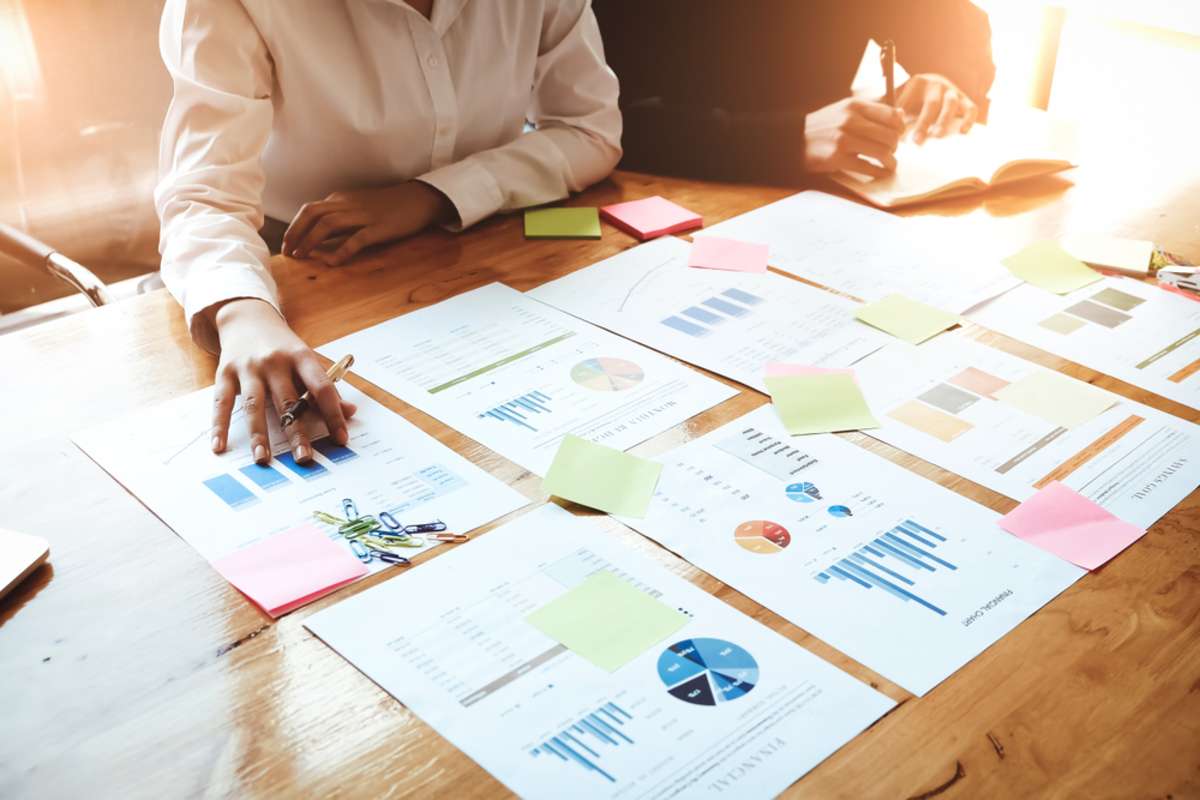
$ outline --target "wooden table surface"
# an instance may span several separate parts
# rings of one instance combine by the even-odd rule
[[[0,338],[0,526],[40,534],[52,542],[50,562],[0,604],[0,797],[353,796],[503,797],[505,787],[301,627],[307,615],[397,574],[387,571],[272,623],[143,506],[70,443],[70,432],[211,384],[216,361],[190,344],[179,310],[167,293],[159,292]],[[1200,495],[1194,493],[1116,560],[1079,582],[920,700],[649,541],[607,520],[615,536],[900,702],[897,708],[789,789],[792,797],[1200,797]],[[600,241],[523,241],[519,216],[490,220],[462,236],[433,231],[337,270],[279,258],[274,265],[289,317],[300,334],[315,345],[494,280],[525,290],[636,244],[608,225]],[[1149,238],[1191,259],[1200,260],[1200,198],[1193,171],[1167,167],[1149,175],[1135,162],[1114,157],[1067,174],[919,210],[1014,235],[1014,250],[1033,237],[1081,228]],[[702,213],[709,225],[786,195],[791,190],[666,179],[622,172],[569,202],[588,206],[660,193]],[[351,382],[532,498],[543,498],[537,478],[357,378]],[[1199,413],[991,333],[978,334],[992,344],[1193,421]],[[766,401],[745,388],[740,395],[635,449],[651,454],[696,437]],[[1013,501],[855,433],[850,440],[1001,512]]]

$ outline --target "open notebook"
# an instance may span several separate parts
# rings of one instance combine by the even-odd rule
[[[907,137],[896,150],[897,170],[885,178],[871,179],[856,174],[842,173],[832,176],[838,182],[875,205],[886,208],[982,191],[992,186],[1069,169],[1074,165],[1054,143],[1046,125],[1031,124],[994,129],[981,125],[974,126],[967,134],[928,139],[919,146]]]

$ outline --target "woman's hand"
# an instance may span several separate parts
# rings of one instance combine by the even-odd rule
[[[215,320],[221,344],[221,355],[216,377],[211,445],[214,453],[223,452],[227,446],[231,414],[238,394],[243,396],[242,405],[250,435],[250,450],[255,463],[266,464],[272,456],[266,416],[268,412],[280,415],[307,389],[310,393],[310,405],[322,416],[333,439],[341,445],[348,441],[346,421],[356,410],[353,404],[343,402],[317,356],[289,327],[272,306],[256,298],[228,301],[216,311]],[[298,462],[311,461],[312,449],[303,425],[298,422],[286,428],[292,453]]]
[[[978,116],[978,107],[971,98],[947,78],[936,74],[919,74],[911,77],[897,92],[897,104],[911,119],[915,118],[912,128],[913,141],[920,145],[928,136],[941,137],[955,132],[966,133],[971,127]]]
[[[856,98],[846,98],[812,112],[805,117],[805,169],[810,173],[824,173],[847,171],[874,177],[883,177],[894,171],[896,163],[893,155],[903,131],[902,114],[896,109],[882,103]],[[867,158],[880,162],[881,167]]]
[[[335,192],[323,200],[306,204],[301,208],[285,233],[282,242],[282,253],[299,258],[315,257],[332,266],[339,266],[366,247],[412,235],[431,225],[454,219],[455,209],[446,196],[428,184],[418,181],[408,181],[394,186],[345,192]],[[335,239],[344,239],[336,249],[318,249]]]

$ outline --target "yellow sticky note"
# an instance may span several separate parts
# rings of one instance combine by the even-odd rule
[[[549,494],[609,513],[642,518],[654,493],[661,470],[661,464],[594,443],[569,433],[563,439],[543,483],[544,488]]]
[[[835,373],[766,377],[765,382],[771,394],[775,409],[788,432],[792,434],[805,434],[854,430],[880,427],[872,414],[852,373]]]
[[[524,234],[526,238],[601,238],[601,233],[598,209],[593,207],[558,207],[526,210],[524,218]]]
[[[1031,284],[1058,294],[1066,294],[1101,279],[1102,275],[1065,251],[1056,241],[1041,241],[1032,244],[1002,261],[1013,275]]]
[[[670,607],[608,570],[602,570],[586,578],[582,583],[526,617],[527,621],[543,633],[604,670],[613,672],[684,626],[688,620],[684,614]]]
[[[1146,240],[1127,239],[1096,234],[1069,234],[1061,239],[1062,248],[1076,259],[1097,267],[1117,271],[1135,276],[1144,277],[1149,274],[1155,244]]]
[[[994,392],[995,399],[1051,423],[1068,429],[1086,422],[1112,407],[1118,401],[1115,396],[1086,382],[1075,380],[1056,372],[1045,370],[1039,370]]]
[[[911,299],[899,294],[891,294],[877,301],[860,307],[855,314],[856,318],[883,331],[913,344],[919,344],[938,333],[959,323],[960,317],[937,308]]]

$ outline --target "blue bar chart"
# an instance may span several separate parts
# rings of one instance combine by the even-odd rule
[[[204,485],[229,506],[236,510],[257,502],[259,498],[229,474],[223,474],[203,481]]]
[[[617,779],[598,765],[606,748],[634,744],[634,740],[620,729],[634,717],[616,704],[609,701],[592,713],[547,740],[530,752],[535,758],[552,757],[563,762],[574,763],[586,771],[595,773],[610,783],[616,783]]]
[[[754,307],[765,302],[764,298],[736,288],[728,288],[716,295],[703,300],[697,305],[690,306],[677,314],[661,320],[662,325],[697,338],[708,336],[714,327],[729,320],[746,318],[752,315]]]
[[[330,438],[326,437],[312,442],[313,448],[329,459],[332,463],[337,464],[352,460],[358,457],[358,454],[346,446],[339,445]]]
[[[907,519],[867,544],[857,549],[850,557],[841,559],[813,577],[820,583],[827,584],[835,580],[866,589],[877,588],[905,603],[913,602],[941,616],[947,615],[945,611],[916,593],[918,580],[926,574],[942,569],[957,570],[957,566],[932,553],[947,538],[911,520]]]
[[[269,464],[263,465],[254,463],[241,467],[239,471],[261,489],[268,492],[289,484],[289,480]]]
[[[553,410],[546,404],[551,400],[550,396],[543,392],[535,390],[489,410],[479,415],[480,418],[491,418],[511,423],[534,432],[539,430],[528,421],[531,417],[543,414],[550,414]]]

